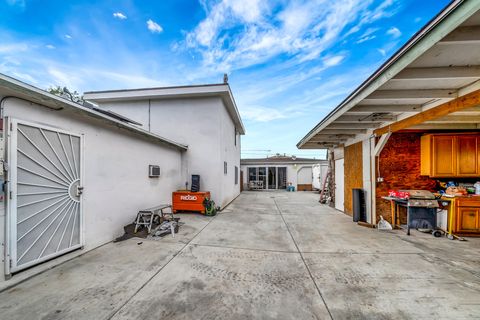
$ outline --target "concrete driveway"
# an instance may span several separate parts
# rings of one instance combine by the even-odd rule
[[[217,217],[211,218],[198,215],[181,215],[185,224],[176,238],[166,237],[159,240],[132,239],[121,243],[111,243],[67,262],[0,293],[0,319],[7,319],[478,319],[480,312],[480,239],[471,239],[467,242],[452,241],[415,232],[409,237],[400,231],[382,232],[357,226],[350,218],[317,202],[318,195],[311,193],[261,192],[245,192]]]

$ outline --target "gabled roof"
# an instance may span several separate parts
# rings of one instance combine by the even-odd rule
[[[417,33],[389,59],[311,130],[296,146],[300,149],[314,149],[329,148],[359,140],[359,137],[371,134],[375,128],[383,127],[440,105],[476,90],[480,89],[480,1],[472,0],[457,0],[452,2]],[[479,129],[480,115],[479,106],[422,123],[409,129]]]
[[[167,99],[184,98],[207,97],[216,96],[222,98],[225,105],[230,116],[234,122],[237,130],[241,134],[245,134],[245,129],[236,105],[234,97],[228,84],[221,84],[192,85],[186,86],[159,87],[153,88],[125,89],[119,90],[97,91],[84,92],[84,99],[97,103],[134,100],[153,99]]]
[[[0,95],[3,96],[2,102],[9,98],[18,98],[29,101],[36,104],[60,111],[64,109],[75,113],[79,113],[90,117],[102,120],[109,124],[145,137],[155,142],[184,151],[188,149],[187,146],[162,137],[139,128],[119,119],[73,102],[66,99],[49,93],[43,90],[8,76],[0,73]]]

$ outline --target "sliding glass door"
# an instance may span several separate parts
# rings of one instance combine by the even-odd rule
[[[265,167],[259,167],[258,170],[258,181],[262,181],[261,182],[262,189],[266,189],[267,187],[267,168]]]
[[[259,189],[266,189],[267,187],[267,168],[265,167],[251,167],[249,168],[248,169],[248,178],[249,188],[252,189],[258,190]]]
[[[277,189],[277,181],[276,176],[277,178],[276,171],[276,167],[269,167],[268,170],[268,189]]]
[[[277,168],[278,172],[277,176],[278,178],[278,189],[286,189],[287,185],[287,168],[285,167],[279,167]]]
[[[287,167],[251,167],[248,170],[248,182],[250,186],[250,189],[267,189],[271,190],[282,189],[286,189],[287,185]]]

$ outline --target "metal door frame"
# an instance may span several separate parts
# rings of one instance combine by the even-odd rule
[[[333,188],[335,195],[335,200],[334,205],[335,209],[339,210],[343,212],[345,211],[345,181],[344,162],[344,158],[340,158],[342,159],[336,159],[334,164],[335,166],[335,179]],[[338,200],[342,200],[342,204],[338,204],[341,205],[341,209],[337,207],[337,201],[340,201]],[[341,187],[336,183],[337,181],[341,183]],[[341,175],[339,174],[340,172],[338,171],[341,171]],[[330,185],[329,188],[331,188]]]
[[[14,118],[6,117],[4,121],[4,133],[6,141],[6,152],[8,168],[7,175],[8,179],[7,188],[4,196],[5,200],[6,213],[5,218],[5,274],[8,275],[41,263],[77,249],[84,247],[85,219],[83,212],[83,194],[80,194],[79,207],[79,213],[80,227],[79,234],[80,240],[79,244],[33,261],[27,263],[18,268],[16,264],[17,256],[17,243],[16,239],[17,229],[17,206],[17,167],[17,130],[18,124],[25,125],[56,132],[77,137],[80,139],[79,147],[80,161],[79,159],[80,171],[79,179],[83,185],[84,177],[84,157],[83,153],[84,147],[84,135],[75,133],[61,129],[34,122]]]

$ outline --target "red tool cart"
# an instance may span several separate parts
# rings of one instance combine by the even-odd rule
[[[205,209],[204,202],[205,198],[210,199],[210,192],[201,192],[181,191],[177,191],[172,193],[172,209],[174,213],[182,211],[193,212],[199,212],[205,215]]]

